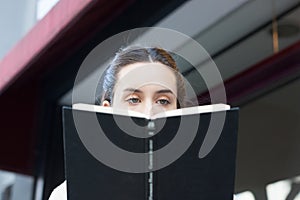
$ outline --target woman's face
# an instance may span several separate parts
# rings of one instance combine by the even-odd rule
[[[124,67],[119,71],[116,84],[114,90],[114,94],[112,104],[114,108],[122,109],[126,109],[150,115],[169,110],[173,110],[177,108],[177,92],[176,77],[174,73],[171,68],[160,63],[135,63]],[[106,106],[110,106],[108,103]]]

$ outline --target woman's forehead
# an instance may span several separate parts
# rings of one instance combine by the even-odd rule
[[[116,85],[119,89],[134,88],[138,88],[151,84],[159,85],[162,87],[170,89],[175,95],[177,92],[176,77],[173,69],[163,64],[159,63],[134,63],[136,64],[131,64],[124,67],[119,71]]]

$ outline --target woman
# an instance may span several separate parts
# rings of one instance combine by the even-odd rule
[[[104,74],[100,82],[98,94],[96,98],[96,104],[103,106],[111,106],[120,109],[126,109],[143,113],[149,115],[168,110],[172,110],[186,106],[186,94],[184,82],[182,76],[179,72],[176,63],[170,54],[166,51],[160,48],[152,47],[147,48],[141,47],[130,47],[121,50],[117,53]],[[53,191],[49,199],[50,200],[67,200],[66,182],[64,182]]]
[[[170,110],[182,107],[184,107],[185,92],[185,88],[183,79],[177,68],[176,63],[170,54],[166,51],[160,48],[151,48],[131,47],[122,50],[118,52],[105,73],[101,82],[102,90],[97,99],[96,104],[104,106],[112,106],[115,108],[126,108],[140,112],[145,113],[141,108],[135,108],[130,106],[147,103],[142,99],[151,96],[144,96],[151,88],[154,95],[157,92],[162,95],[152,96],[153,104],[163,105],[166,110]],[[124,96],[122,89],[127,90],[130,94],[127,99],[122,99]],[[120,105],[122,100],[127,102],[127,105]],[[134,89],[138,89],[130,93],[129,88]],[[167,89],[163,92],[159,90]],[[126,84],[128,88],[124,88]],[[166,91],[170,89],[174,91]],[[122,83],[123,88],[120,88]],[[152,87],[146,87],[148,86],[154,86]]]
[[[180,108],[185,106],[185,97],[186,95],[184,82],[182,77],[177,68],[176,63],[170,54],[166,51],[160,48],[152,47],[147,48],[141,47],[130,47],[121,50],[117,53],[107,69],[103,77],[99,86],[100,91],[98,93],[96,100],[96,104],[104,106],[112,106],[118,109],[126,109],[150,115],[160,112]],[[52,192],[49,200],[62,200],[67,199],[66,194],[66,181]]]

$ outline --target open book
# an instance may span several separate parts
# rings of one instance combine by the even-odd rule
[[[220,104],[191,107],[159,113],[155,115],[149,116],[137,112],[117,110],[112,108],[85,104],[75,104],[71,107],[64,107],[63,113],[65,160],[68,200],[97,199],[148,200],[168,200],[179,199],[196,200],[233,199],[237,135],[238,119],[238,109],[224,104]],[[210,149],[205,154],[201,153],[203,149]]]
[[[111,107],[106,107],[95,105],[79,103],[75,104],[73,104],[72,108],[78,110],[88,111],[93,112],[97,112],[111,114],[125,115],[143,118],[150,119],[154,119],[158,118],[175,116],[184,115],[196,114],[214,112],[230,110],[230,105],[224,104],[216,104],[199,106],[183,108],[174,110],[171,110],[156,114],[152,116],[145,115],[145,114],[133,111],[127,110],[120,110],[114,109]]]

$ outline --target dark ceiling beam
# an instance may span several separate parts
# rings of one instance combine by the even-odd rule
[[[249,102],[254,100],[263,95],[300,77],[300,41],[287,48],[265,59],[250,67],[244,71],[230,78],[224,82],[227,98],[227,103],[228,103],[234,106],[241,106]],[[203,99],[209,99],[209,94],[206,92],[199,96],[198,100],[203,102]],[[211,90],[211,92],[220,93],[220,85]]]
[[[72,88],[73,82],[76,72],[87,53],[100,42],[114,34],[136,27],[151,26],[183,3],[185,0],[163,0],[158,3],[148,0],[125,0],[62,0],[42,19],[33,28],[0,62],[0,132],[3,140],[0,140],[0,169],[32,175],[35,173],[35,162],[38,155],[42,155],[36,147],[41,145],[39,137],[49,138],[45,134],[51,134],[45,127],[49,128],[60,114],[54,108],[61,96]]]
[[[287,83],[300,77],[300,41],[291,46],[265,59],[239,74],[233,77],[225,82],[225,86],[228,98],[228,102],[234,105],[242,105],[259,97]]]

